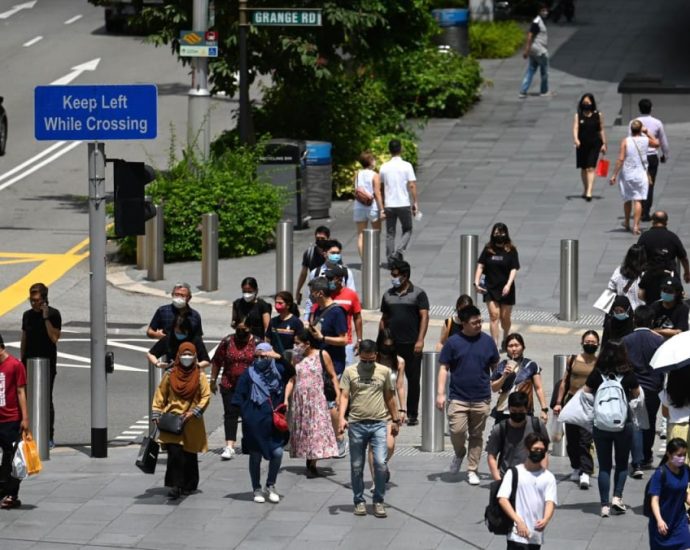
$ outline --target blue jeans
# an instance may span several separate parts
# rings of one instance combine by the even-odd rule
[[[628,469],[628,460],[632,444],[633,432],[632,423],[627,422],[623,431],[617,432],[604,431],[594,427],[593,432],[593,437],[599,465],[598,484],[601,505],[609,504],[611,470],[613,466],[613,455],[615,451],[615,467],[613,496],[621,498],[627,477]]]
[[[548,84],[548,68],[549,66],[548,55],[544,54],[538,56],[534,56],[530,55],[528,58],[528,66],[521,85],[520,94],[526,94],[538,69],[540,70],[541,84],[540,92],[543,94],[548,93],[549,89]]]
[[[261,489],[260,475],[260,471],[262,456],[262,452],[252,451],[251,450],[249,458],[249,471],[253,490]],[[283,447],[278,447],[273,450],[273,455],[269,461],[268,472],[266,482],[266,486],[270,486],[275,485],[282,460],[283,454]]]
[[[374,470],[374,490],[373,499],[375,503],[384,501],[386,478],[386,466],[385,462],[387,454],[386,440],[387,436],[387,423],[383,421],[362,421],[350,423],[348,431],[349,437],[351,468],[351,482],[355,504],[366,502],[363,495],[364,489],[364,482],[363,477],[367,446],[370,444],[373,452]]]

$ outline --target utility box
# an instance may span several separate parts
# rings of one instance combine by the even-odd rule
[[[306,141],[306,157],[303,167],[303,178],[307,193],[307,203],[309,214],[312,218],[328,218],[332,200],[332,143],[320,141]]]

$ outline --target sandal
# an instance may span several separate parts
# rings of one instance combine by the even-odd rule
[[[21,501],[17,497],[9,496],[5,496],[0,503],[0,508],[5,509],[12,509],[17,508],[21,506]]]
[[[639,227],[634,227],[632,230],[632,234],[636,236],[638,236],[642,233],[641,232]]]
[[[630,226],[627,224],[623,222],[621,222],[621,227],[622,227],[627,231],[629,232],[630,230]]]

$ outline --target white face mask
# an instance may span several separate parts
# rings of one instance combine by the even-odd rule
[[[184,355],[180,357],[180,361],[181,365],[185,367],[189,367],[194,364],[195,358],[194,356]]]
[[[254,300],[256,296],[256,293],[252,293],[254,292],[250,293],[243,293],[243,298],[246,302],[250,302]]]
[[[180,309],[181,309],[185,306],[187,302],[185,298],[179,297],[173,297],[172,302],[175,308]]]

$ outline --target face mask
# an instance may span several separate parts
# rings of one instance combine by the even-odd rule
[[[175,337],[179,340],[183,340],[185,339],[187,335],[185,333],[175,332]]]
[[[284,312],[287,308],[286,304],[282,303],[280,304],[275,304],[275,308],[278,313],[280,313]]]
[[[249,331],[245,329],[239,329],[235,331],[235,336],[238,340],[245,341],[249,333]]]
[[[629,314],[627,313],[614,313],[613,316],[616,320],[623,321],[627,320],[629,318]]]
[[[665,302],[671,302],[675,300],[675,294],[673,293],[663,292],[663,290],[660,294],[660,296],[661,300]]]
[[[182,366],[186,367],[190,367],[194,362],[196,357],[192,356],[185,355],[180,357],[180,362]]]
[[[341,254],[337,253],[333,253],[328,255],[328,260],[333,263],[339,263],[341,260]]]
[[[336,290],[337,286],[338,285],[334,282],[336,281],[330,281],[329,280],[328,285],[329,290]]]
[[[529,460],[534,463],[539,463],[544,459],[546,454],[544,450],[537,450],[535,451],[530,451],[528,455]]]
[[[510,415],[510,419],[517,423],[522,423],[526,418],[526,413],[522,412],[511,412]]]
[[[395,277],[391,279],[391,284],[393,288],[398,288],[400,287],[402,283],[400,277]]]
[[[684,456],[678,456],[674,455],[671,459],[671,463],[675,466],[678,467],[682,467],[685,463],[686,457]]]
[[[187,303],[185,298],[179,297],[173,297],[172,302],[173,306],[178,309],[185,307],[186,303]]]
[[[248,293],[246,292],[242,294],[242,296],[245,301],[246,302],[250,302],[254,300],[256,296],[256,293],[252,292]]]
[[[498,245],[502,245],[506,243],[507,239],[508,238],[504,235],[497,235],[493,237],[493,239],[494,243]]]
[[[582,110],[585,111],[592,111],[593,109],[593,105],[591,104],[583,104],[582,106]]]
[[[374,366],[375,362],[373,361],[367,361],[361,360],[359,364],[362,367],[365,369],[372,369]]]
[[[585,353],[590,354],[595,354],[598,349],[598,345],[594,344],[583,344],[582,348]]]
[[[293,356],[295,357],[302,358],[304,355],[306,350],[306,346],[305,345],[301,345],[295,344],[293,347]]]

